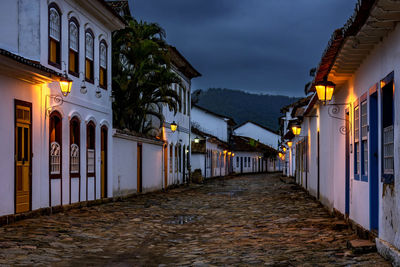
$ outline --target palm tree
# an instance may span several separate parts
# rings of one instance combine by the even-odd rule
[[[165,32],[158,24],[154,23],[139,22],[132,18],[127,21],[127,28],[118,31],[113,34],[113,51],[112,56],[113,68],[113,78],[112,82],[115,100],[113,104],[113,114],[114,126],[121,129],[126,129],[140,133],[148,134],[154,129],[159,129],[164,122],[164,118],[162,114],[162,106],[167,105],[171,111],[177,112],[180,101],[178,94],[170,87],[174,83],[181,84],[180,79],[171,69],[171,64],[168,49],[168,45],[165,40]],[[154,126],[154,117],[158,120],[159,124]]]

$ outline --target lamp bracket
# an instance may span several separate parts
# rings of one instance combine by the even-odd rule
[[[347,107],[351,108],[351,103],[335,103],[333,104],[327,104],[328,108],[328,115],[332,118],[344,121],[347,123],[344,125],[340,126],[339,131],[342,135],[345,135],[350,132],[351,128],[349,120],[346,119],[338,116],[342,110],[343,105],[345,109]],[[349,127],[345,126],[348,125]]]
[[[56,106],[61,106],[64,102],[64,100],[62,96],[60,95],[46,95],[46,115],[49,116],[53,108],[58,107]],[[55,104],[55,105],[50,106],[50,102],[51,98]]]

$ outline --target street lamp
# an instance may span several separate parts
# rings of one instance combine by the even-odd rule
[[[194,138],[194,143],[198,144],[200,141],[201,140],[197,137]]]
[[[298,135],[300,135],[301,131],[301,126],[299,125],[294,125],[293,127],[292,125],[292,130],[293,134],[297,136]]]
[[[286,152],[287,149],[284,145],[282,148],[283,152]]]
[[[170,128],[172,132],[175,132],[176,131],[178,126],[174,120],[170,125]]]
[[[291,148],[293,143],[292,141],[288,141],[287,144],[289,148]]]
[[[60,84],[61,92],[64,97],[69,96],[67,95],[71,92],[72,80],[70,80],[70,79],[66,77],[66,78],[61,79],[59,83]]]
[[[327,80],[327,76],[325,76],[323,81],[317,82],[315,86],[315,87],[317,94],[319,100],[321,101],[325,104],[332,99],[333,93],[334,90],[336,85],[334,83]]]

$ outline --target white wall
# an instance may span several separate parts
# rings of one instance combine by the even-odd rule
[[[229,141],[228,140],[228,124],[226,120],[218,116],[216,116],[194,106],[192,107],[191,120],[193,125],[197,128],[204,132],[212,135],[225,142]]]
[[[261,127],[250,122],[248,122],[234,130],[235,135],[249,137],[273,148],[276,149],[278,148],[278,143],[281,137],[277,134],[267,130]]]

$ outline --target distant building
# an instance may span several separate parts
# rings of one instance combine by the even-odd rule
[[[278,148],[280,140],[280,136],[278,132],[270,129],[255,122],[249,121],[247,121],[234,128],[234,134],[238,136],[243,136],[250,137],[253,139],[257,140],[262,143],[276,149]]]

